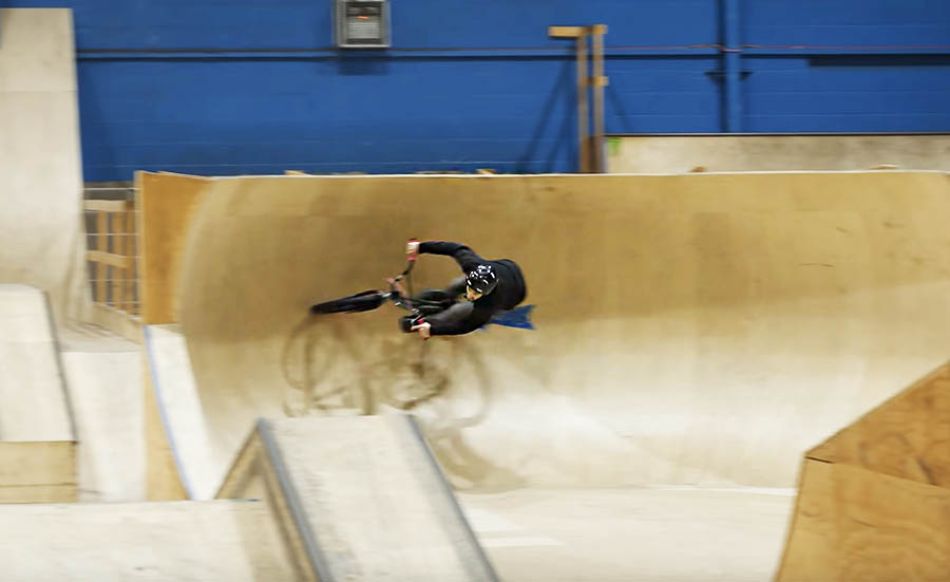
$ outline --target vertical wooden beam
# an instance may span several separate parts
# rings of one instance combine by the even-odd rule
[[[135,263],[134,261],[135,288],[134,295],[136,303],[132,314],[141,317],[143,324],[152,323],[146,320],[147,302],[146,276],[148,265],[146,257],[147,248],[146,237],[146,228],[144,222],[146,208],[143,189],[145,188],[145,172],[136,170],[133,181],[133,215],[135,238],[134,243]]]
[[[98,303],[107,304],[107,288],[106,286],[108,265],[97,261],[95,270],[96,274],[96,280],[94,301]],[[96,218],[97,225],[96,244],[96,250],[102,252],[108,252],[106,234],[108,229],[107,220],[107,213],[98,210]]]
[[[589,121],[589,108],[588,89],[589,85],[587,55],[587,35],[586,30],[576,38],[577,64],[577,95],[578,117],[579,165],[579,172],[588,174],[591,170],[590,164]]]
[[[110,235],[113,240],[113,252],[118,255],[122,256],[126,256],[125,248],[124,217],[124,213],[120,212],[110,214]],[[125,309],[124,285],[128,266],[120,268],[113,268],[112,291],[113,304],[118,309]]]
[[[593,122],[594,126],[591,147],[592,172],[599,173],[606,173],[605,146],[605,113],[604,90],[608,82],[605,75],[604,56],[604,36],[607,31],[607,25],[596,25],[592,27],[592,49],[593,71],[591,82],[593,89]]]
[[[133,201],[129,201],[127,208],[124,214],[125,229],[127,236],[126,248],[129,259],[129,265],[127,271],[128,276],[126,283],[127,287],[126,294],[128,298],[128,308],[126,311],[131,315],[137,315],[137,309],[136,287],[137,269],[137,247],[135,221],[135,209]]]

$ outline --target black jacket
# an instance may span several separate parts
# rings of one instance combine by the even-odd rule
[[[432,321],[431,335],[458,335],[472,332],[486,324],[497,313],[513,309],[526,298],[526,284],[521,269],[514,261],[507,259],[487,260],[479,256],[468,246],[453,242],[437,241],[421,242],[419,249],[420,253],[451,256],[456,260],[466,275],[480,265],[485,264],[493,266],[498,278],[498,284],[492,292],[473,302],[473,308],[469,315],[460,321]]]

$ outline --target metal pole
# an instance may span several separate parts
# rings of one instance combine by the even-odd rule
[[[741,81],[741,73],[740,4],[741,0],[722,0],[721,5],[722,15],[724,67],[725,131],[733,133],[743,131],[742,124],[743,115],[742,108]]]

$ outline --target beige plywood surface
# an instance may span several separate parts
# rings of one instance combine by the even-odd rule
[[[137,200],[139,212],[139,229],[142,248],[142,277],[140,291],[143,303],[142,319],[145,324],[170,323],[178,321],[180,263],[182,258],[182,249],[194,211],[199,205],[202,193],[208,181],[206,178],[165,173],[138,172],[136,176]]]
[[[58,317],[80,317],[85,308],[84,273],[81,260],[84,247],[80,232],[82,186],[72,18],[70,10],[58,9],[0,9],[0,35],[3,45],[0,54],[0,195],[4,205],[0,217],[0,283],[21,283],[33,285],[49,292]]]
[[[806,459],[793,525],[778,578],[781,582],[838,581],[947,580],[950,576],[950,536],[946,525],[950,522],[950,493],[947,489],[874,472],[861,467]]]
[[[866,415],[809,453],[808,458],[831,463],[840,463],[858,466],[877,473],[950,489],[950,364],[945,364]]]
[[[793,486],[800,454],[945,359],[950,349],[950,181],[944,173],[792,173],[694,176],[279,177],[215,179],[194,221],[183,264],[182,319],[211,440],[217,450],[237,450],[254,418],[298,410],[303,388],[318,396],[317,405],[378,411],[413,399],[428,438],[454,484],[460,488],[647,484]],[[306,318],[308,304],[373,287],[401,269],[403,243],[409,237],[466,241],[487,258],[514,258],[524,267],[538,330],[531,332],[497,327],[462,338],[432,340],[423,355],[420,340],[396,332],[396,309],[316,320]],[[422,257],[417,284],[442,284],[457,271],[447,258]],[[218,462],[223,474],[231,458]]]

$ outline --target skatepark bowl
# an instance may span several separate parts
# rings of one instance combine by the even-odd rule
[[[941,364],[950,345],[947,317],[947,175],[924,173],[802,173],[686,176],[252,177],[206,179],[188,206],[169,323],[146,327],[155,383],[183,486],[193,498],[211,497],[257,417],[337,418],[409,414],[414,418],[497,575],[506,580],[763,580],[780,575],[803,454]],[[311,318],[309,304],[373,287],[401,269],[403,244],[411,236],[464,241],[486,257],[514,257],[527,274],[535,331],[492,326],[467,337],[422,341],[396,331],[397,309]],[[345,436],[333,437],[353,457],[345,463],[376,499],[396,481],[379,471],[389,447]],[[417,288],[442,284],[458,271],[451,259],[423,256],[416,269]],[[357,504],[347,519],[396,523],[379,505]],[[147,206],[149,194],[193,178],[152,175],[142,181]],[[846,534],[813,538],[810,544],[853,543]],[[783,579],[797,579],[791,555]]]

